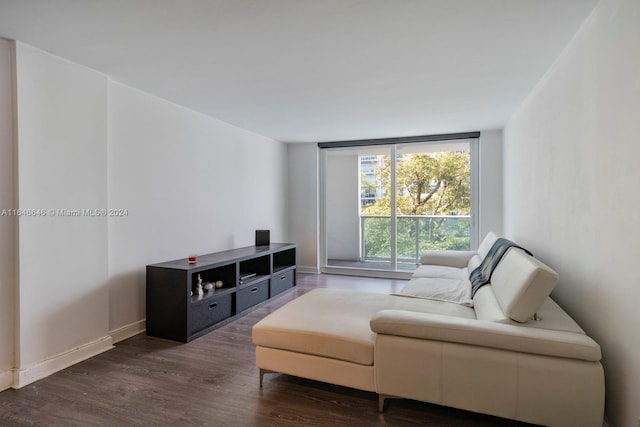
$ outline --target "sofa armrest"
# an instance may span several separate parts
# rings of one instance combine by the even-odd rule
[[[383,310],[376,313],[371,319],[370,324],[372,331],[376,333],[422,339],[451,342],[535,354],[594,361],[599,361],[601,357],[601,350],[598,344],[586,335],[578,333],[525,327],[430,313],[414,312],[399,310]]]
[[[449,251],[427,250],[422,252],[420,260],[420,263],[424,265],[438,265],[461,268],[466,267],[469,261],[478,252],[474,251]]]

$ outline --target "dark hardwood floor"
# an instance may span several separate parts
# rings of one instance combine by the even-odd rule
[[[384,413],[377,412],[377,398],[375,394],[279,374],[266,375],[263,389],[258,387],[258,371],[255,366],[254,349],[251,339],[251,328],[261,318],[291,300],[316,287],[328,287],[390,293],[399,290],[406,282],[394,280],[341,276],[298,274],[298,287],[273,299],[235,320],[188,344],[179,343],[138,335],[116,344],[116,348],[73,366],[18,390],[9,389],[0,393],[0,426],[493,426],[522,426],[526,424],[410,400],[389,400]]]

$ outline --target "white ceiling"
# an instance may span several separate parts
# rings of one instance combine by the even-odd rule
[[[409,136],[501,128],[555,60],[593,8],[598,0],[0,0],[0,37],[16,39],[106,74],[115,80],[249,130],[287,143]]]

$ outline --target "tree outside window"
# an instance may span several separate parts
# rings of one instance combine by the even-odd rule
[[[399,155],[396,160],[396,212],[398,220],[397,227],[397,247],[399,258],[416,259],[416,250],[434,249],[449,250],[470,248],[471,187],[470,166],[470,155],[468,151],[446,151],[441,152],[411,153]],[[361,204],[361,216],[380,216],[370,219],[365,231],[365,258],[376,258],[389,256],[389,237],[391,198],[391,166],[389,156],[384,156],[375,167],[375,183],[371,178],[370,171],[367,180],[361,180],[369,195],[376,193],[376,198],[368,197],[367,203]]]

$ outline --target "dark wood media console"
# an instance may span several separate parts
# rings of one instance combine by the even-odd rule
[[[199,256],[196,264],[189,264],[187,258],[146,266],[146,335],[184,342],[188,342],[209,332],[220,322],[230,318],[280,293],[296,286],[296,246],[288,243],[273,243],[267,246],[252,246]],[[214,287],[198,296],[196,288],[200,277],[204,285],[209,284]]]

